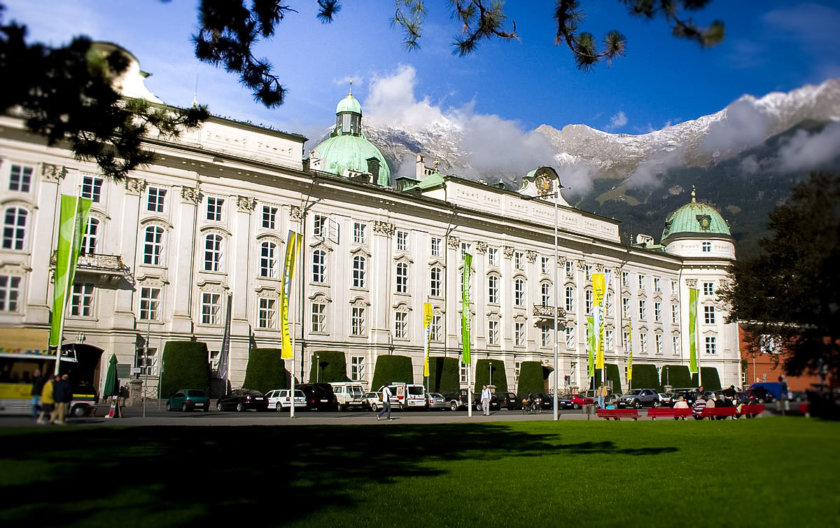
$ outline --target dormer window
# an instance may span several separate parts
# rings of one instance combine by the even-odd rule
[[[361,123],[361,115],[350,112],[342,112],[337,115],[337,119],[336,128],[341,135],[359,135],[361,128],[360,121]]]

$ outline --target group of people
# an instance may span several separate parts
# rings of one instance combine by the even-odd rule
[[[48,374],[43,376],[37,369],[33,374],[32,394],[32,414],[38,424],[54,424],[65,425],[67,412],[73,395],[73,391],[67,374],[59,375]]]

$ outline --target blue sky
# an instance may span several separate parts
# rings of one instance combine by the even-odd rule
[[[576,69],[568,49],[553,44],[552,1],[507,1],[508,16],[516,21],[521,40],[484,42],[473,55],[464,58],[451,54],[453,37],[458,30],[445,0],[427,1],[429,13],[419,51],[406,51],[401,31],[390,24],[394,4],[389,0],[345,1],[333,24],[321,24],[315,17],[315,1],[288,1],[297,11],[281,23],[276,37],[260,44],[258,52],[272,63],[288,91],[285,105],[269,111],[255,102],[234,76],[194,59],[191,37],[197,25],[197,1],[122,0],[118,1],[44,0],[4,0],[8,9],[4,20],[14,19],[30,27],[30,40],[59,45],[78,33],[120,44],[137,56],[143,69],[153,74],[145,84],[167,104],[189,106],[197,87],[198,100],[215,114],[266,125],[315,138],[334,121],[335,104],[347,93],[349,79],[354,79],[353,92],[361,101],[367,117],[397,126],[446,117],[490,119],[493,124],[525,132],[545,123],[557,128],[580,123],[611,132],[639,134],[715,112],[746,93],[759,97],[772,91],[786,91],[840,76],[840,50],[835,37],[840,26],[840,7],[837,3],[764,0],[718,0],[694,16],[701,25],[719,17],[727,24],[727,37],[722,45],[704,51],[693,43],[672,38],[663,20],[646,21],[629,17],[619,1],[583,0],[587,16],[582,27],[600,38],[610,29],[622,30],[628,41],[626,56],[586,74]]]

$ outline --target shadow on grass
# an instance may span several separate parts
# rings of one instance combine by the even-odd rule
[[[426,463],[432,461],[488,460],[549,455],[654,455],[677,451],[673,448],[621,449],[611,442],[562,443],[557,435],[530,434],[499,425],[443,424],[423,427],[392,425],[384,427],[194,427],[106,428],[25,433],[4,436],[4,454],[0,463],[10,469],[0,488],[6,506],[0,520],[36,526],[46,511],[61,524],[84,524],[92,516],[129,520],[128,525],[140,524],[140,518],[154,511],[157,525],[193,526],[203,524],[241,523],[245,519],[271,518],[269,525],[299,519],[322,507],[352,508],[359,497],[357,487],[373,483],[386,484],[398,478],[434,477],[444,472]]]

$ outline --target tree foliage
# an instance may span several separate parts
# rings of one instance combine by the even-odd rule
[[[281,357],[281,349],[275,348],[267,348],[265,349],[255,348],[250,350],[243,387],[260,391],[265,393],[271,390],[288,388],[288,380],[289,376],[285,368],[284,361]]]
[[[311,354],[311,366],[310,370],[309,383],[314,383],[319,382],[324,383],[349,381],[346,368],[346,358],[344,353],[339,351],[316,351]]]
[[[197,389],[209,391],[210,383],[210,366],[208,360],[208,351],[205,343],[189,341],[167,341],[163,349],[162,362],[163,367],[160,377],[160,396],[167,397],[181,389]]]
[[[809,180],[795,186],[789,201],[776,207],[770,214],[769,230],[771,234],[760,242],[761,251],[755,258],[739,261],[730,268],[731,283],[717,293],[731,306],[727,321],[741,323],[749,333],[749,346],[757,353],[762,336],[779,336],[787,353],[784,357],[784,370],[791,375],[799,375],[805,372],[827,374],[835,380],[840,372],[840,217],[840,174],[814,173]]]
[[[154,155],[141,147],[143,138],[154,130],[167,137],[177,136],[183,128],[195,127],[208,116],[206,108],[199,107],[182,110],[152,104],[142,99],[125,99],[113,88],[113,83],[128,67],[129,59],[124,52],[97,49],[87,37],[76,37],[69,45],[55,49],[39,44],[26,44],[26,27],[15,23],[1,24],[4,6],[0,5],[0,78],[15,82],[3,82],[0,94],[0,112],[12,112],[24,118],[28,129],[46,138],[50,146],[66,141],[78,159],[95,161],[105,176],[117,180],[123,179],[131,170],[151,162]]]

